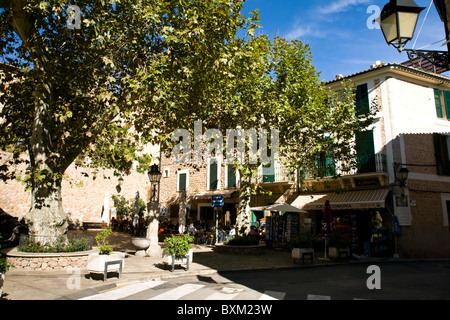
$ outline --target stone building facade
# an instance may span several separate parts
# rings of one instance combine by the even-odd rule
[[[408,198],[409,217],[410,221],[409,226],[402,227],[405,231],[399,239],[399,247],[403,252],[403,256],[407,255],[419,257],[450,257],[450,228],[449,224],[450,210],[450,177],[448,172],[438,172],[436,141],[440,135],[447,138],[448,133],[443,135],[435,134],[405,134],[401,136],[406,163],[409,170],[406,193]],[[407,252],[401,248],[408,248]]]
[[[399,64],[377,64],[368,69],[346,77],[341,76],[327,83],[330,89],[338,92],[344,79],[352,82],[357,88],[357,107],[368,107],[375,102],[378,108],[375,124],[369,129],[366,139],[359,140],[362,147],[357,152],[357,166],[350,172],[343,172],[316,180],[307,178],[302,186],[302,194],[293,202],[298,206],[317,214],[317,223],[320,224],[321,216],[320,208],[326,199],[330,200],[335,217],[341,220],[340,226],[357,231],[349,234],[352,241],[356,239],[354,252],[358,254],[380,254],[386,256],[415,257],[450,257],[450,234],[448,213],[450,206],[450,170],[448,137],[450,133],[450,78],[437,74]],[[400,170],[409,170],[407,181],[401,181]],[[336,168],[338,172],[339,159],[333,159]],[[382,228],[375,228],[376,222],[381,220]]]
[[[138,191],[140,196],[147,204],[151,194],[151,188],[149,179],[147,175],[139,173],[133,169],[130,174],[123,176],[123,183],[120,189],[118,187],[118,176],[114,176],[113,170],[105,169],[99,169],[94,180],[94,169],[78,167],[73,163],[66,171],[63,176],[62,187],[62,202],[63,210],[68,213],[71,224],[90,223],[102,223],[102,215],[106,196],[111,209],[113,206],[112,195],[122,195],[128,200],[133,199]],[[15,180],[9,180],[5,182],[0,181],[0,206],[7,214],[17,217],[20,221],[31,207],[31,196],[30,191],[25,191],[25,185],[19,181]],[[22,165],[16,170],[25,174],[26,169],[26,165]],[[7,158],[8,154],[2,153],[3,159]]]
[[[230,225],[235,223],[238,211],[239,195],[239,174],[231,172],[227,165],[219,163],[216,170],[217,183],[211,187],[211,164],[214,160],[208,159],[200,166],[191,166],[180,164],[175,164],[169,156],[162,155],[160,168],[162,173],[160,187],[161,219],[175,224],[179,223],[180,211],[184,205],[187,209],[186,223],[193,222],[197,225],[201,223],[206,225],[208,229],[213,229],[215,222],[215,213],[212,204],[212,196],[217,195],[223,196],[224,206],[217,209],[220,225]],[[264,207],[277,202],[285,202],[292,201],[297,196],[297,188],[295,176],[285,171],[281,164],[277,163],[272,176],[267,180],[260,167],[258,175],[253,181],[253,186],[258,185],[256,193],[251,195],[250,202],[251,211],[259,213],[253,216],[254,220],[264,218],[262,211]],[[185,187],[180,187],[180,181]]]

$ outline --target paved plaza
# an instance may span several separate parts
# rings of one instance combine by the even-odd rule
[[[177,267],[174,272],[164,266],[162,257],[144,257],[135,255],[136,248],[132,245],[130,234],[115,231],[109,238],[110,246],[116,251],[127,252],[125,264],[121,278],[118,278],[118,274],[108,273],[108,279],[104,282],[102,276],[90,274],[85,267],[79,269],[78,275],[73,270],[61,271],[29,271],[10,269],[6,275],[3,299],[12,300],[46,300],[59,299],[64,296],[73,294],[77,291],[101,287],[106,289],[137,281],[164,280],[180,277],[199,275],[210,275],[221,271],[271,269],[298,267],[302,265],[302,261],[294,263],[288,250],[266,249],[264,255],[236,255],[214,252],[212,245],[193,245],[194,253],[193,263],[191,263],[188,271],[183,267]],[[88,231],[94,235],[100,231]],[[316,259],[315,264],[324,264]],[[310,262],[305,262],[305,265],[310,265]]]

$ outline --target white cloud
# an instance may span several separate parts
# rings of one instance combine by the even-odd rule
[[[308,37],[312,37],[321,38],[326,36],[327,35],[323,32],[318,30],[313,29],[311,26],[304,27],[303,26],[299,26],[292,28],[284,37],[288,40],[293,40],[308,36]]]
[[[340,0],[330,3],[329,5],[318,8],[318,12],[322,14],[328,14],[347,11],[351,6],[353,6],[361,4],[368,4],[374,1],[372,0]]]

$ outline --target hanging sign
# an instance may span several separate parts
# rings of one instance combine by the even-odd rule
[[[222,207],[224,206],[223,201],[223,195],[215,195],[213,196],[212,197],[212,207]]]

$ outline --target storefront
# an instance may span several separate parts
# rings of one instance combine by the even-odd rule
[[[291,204],[309,212],[313,215],[312,229],[314,234],[321,235],[323,222],[323,210],[327,199],[330,203],[333,225],[333,232],[339,232],[349,241],[350,245],[351,254],[370,256],[386,256],[392,254],[391,237],[390,233],[392,222],[392,215],[389,209],[386,205],[386,199],[390,190],[388,189],[376,189],[372,190],[363,190],[335,193],[308,195],[301,195]]]
[[[252,225],[256,226],[261,232],[262,239],[265,240],[267,247],[287,247],[290,241],[296,239],[302,231],[312,234],[311,228],[311,224],[308,224],[310,214],[308,212],[284,203],[277,203],[266,207],[252,208]],[[303,224],[299,223],[303,220]]]

